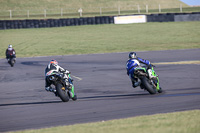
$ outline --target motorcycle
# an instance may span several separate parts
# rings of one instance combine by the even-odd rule
[[[140,85],[141,89],[145,89],[146,90],[151,94],[156,94],[158,91],[158,93],[162,93],[162,88],[160,87],[159,80],[158,76],[154,70],[154,68],[152,68],[156,66],[152,65],[152,66],[149,70],[148,67],[149,66],[144,66],[136,68],[136,71],[135,69],[134,74],[135,78],[139,78],[141,80],[141,84]]]
[[[8,62],[11,66],[12,67],[13,67],[16,61],[16,56],[14,54],[10,54],[12,55],[9,55],[8,59],[7,57]]]
[[[56,87],[52,89],[54,90],[50,90],[55,93],[56,96],[60,97],[60,99],[64,102],[68,102],[70,98],[75,101],[76,99],[77,101],[77,97],[75,93],[74,94],[74,89],[73,80],[71,78],[70,74],[68,74],[68,78],[69,76],[68,81],[69,85],[66,85],[66,83],[64,79],[63,78],[64,74],[54,72],[47,74],[47,80],[48,80]]]

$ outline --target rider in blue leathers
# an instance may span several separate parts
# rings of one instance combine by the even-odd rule
[[[127,74],[130,78],[132,82],[132,85],[134,88],[140,85],[141,83],[141,81],[138,81],[138,79],[134,77],[134,72],[135,68],[140,67],[141,67],[140,64],[141,63],[146,64],[150,69],[152,66],[150,62],[150,61],[142,59],[138,57],[137,57],[135,52],[130,52],[129,55],[129,60],[128,60],[126,65],[127,73]]]

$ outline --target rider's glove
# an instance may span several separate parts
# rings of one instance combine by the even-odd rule
[[[151,63],[150,65],[149,63],[148,68],[151,69],[153,65]]]
[[[69,74],[71,73],[67,70],[65,70],[64,73]]]

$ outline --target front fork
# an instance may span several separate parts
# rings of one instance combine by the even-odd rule
[[[156,76],[157,80],[156,89],[159,90],[160,89],[159,80],[159,79],[153,68],[153,66],[151,69],[153,77],[154,76]]]
[[[72,87],[69,91],[71,97],[73,98],[75,94],[74,90],[74,86],[72,82],[70,74],[68,74],[69,80],[68,78],[70,85],[71,83]]]

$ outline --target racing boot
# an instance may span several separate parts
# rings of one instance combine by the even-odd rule
[[[50,91],[50,87],[51,89],[50,85],[49,87],[45,87],[46,92],[47,91]]]
[[[45,90],[47,91],[54,92],[55,94],[56,90],[49,86],[50,87],[46,87]]]
[[[131,80],[132,82],[132,87],[135,88],[138,86],[140,86],[141,82],[140,80],[138,81],[139,80],[135,78]]]
[[[137,86],[140,86],[141,82],[142,81],[137,81],[139,82],[135,82],[133,83],[132,81],[132,85],[135,89]]]

